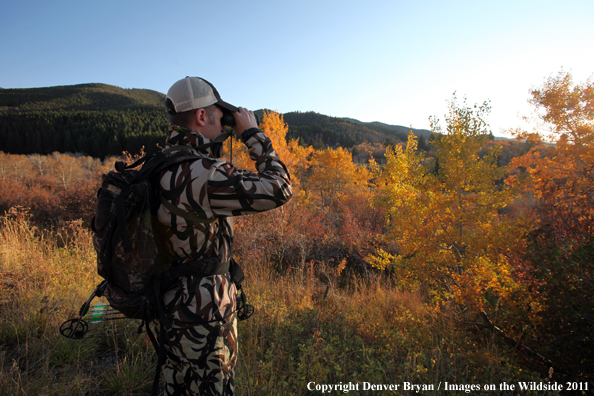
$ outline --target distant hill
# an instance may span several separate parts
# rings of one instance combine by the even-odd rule
[[[48,154],[52,152],[76,152],[100,158],[112,155],[118,155],[125,150],[136,154],[143,145],[148,152],[155,151],[157,144],[163,144],[167,127],[167,121],[163,107],[165,94],[145,89],[127,89],[100,83],[90,83],[77,85],[22,89],[0,89],[0,151],[17,154]],[[332,117],[313,112],[290,112],[283,115],[289,127],[288,138],[299,138],[302,145],[313,145],[318,148],[341,146],[347,148],[366,142],[379,143],[405,141],[411,128],[374,122],[369,123],[347,118]],[[430,131],[413,129],[414,134],[428,136]],[[263,109],[256,112],[262,115]]]
[[[368,123],[349,118],[332,117],[313,112],[291,112],[284,114],[284,119],[289,127],[288,138],[301,138],[306,145],[321,144],[328,146],[335,146],[350,147],[364,142],[375,143],[385,143],[388,138],[396,143],[400,141],[406,141],[411,128],[374,122]],[[430,131],[416,129],[412,130],[417,136],[423,134],[430,135]]]
[[[0,89],[0,151],[17,154],[48,154],[55,151],[62,152],[75,152],[101,158],[111,155],[119,155],[125,150],[136,154],[144,145],[150,151],[155,151],[157,143],[163,143],[167,122],[163,109],[164,95],[158,92],[144,89],[125,89],[105,84],[92,83],[68,86],[22,89]]]
[[[77,85],[22,89],[3,89],[0,98],[0,111],[13,110],[21,111],[40,110],[55,110],[59,109],[76,110],[120,110],[124,108],[139,106],[162,106],[165,98],[164,94],[155,91],[144,89],[126,89],[101,83],[90,83]]]

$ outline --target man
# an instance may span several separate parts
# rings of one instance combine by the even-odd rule
[[[173,84],[167,94],[166,103],[170,124],[165,151],[173,153],[180,150],[191,151],[197,159],[170,167],[160,175],[160,193],[166,199],[158,210],[158,218],[161,223],[165,255],[172,259],[174,268],[182,268],[187,272],[164,295],[164,304],[172,322],[166,330],[167,340],[165,344],[167,353],[163,371],[166,383],[164,392],[168,395],[234,395],[234,372],[237,356],[236,286],[231,280],[228,268],[232,255],[231,250],[233,234],[232,217],[274,209],[288,201],[292,195],[289,173],[273,148],[270,139],[259,130],[254,114],[243,108],[238,108],[223,101],[214,86],[205,80],[197,77],[187,77]],[[217,158],[220,154],[223,127],[222,118],[225,112],[230,112],[235,118],[235,132],[241,136],[259,173],[235,168],[231,163]],[[180,214],[179,210],[197,217],[193,221]]]

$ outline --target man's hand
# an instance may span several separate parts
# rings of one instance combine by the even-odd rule
[[[233,114],[235,118],[236,122],[236,126],[233,128],[237,134],[242,134],[247,130],[253,128],[258,128],[258,125],[255,116],[252,111],[250,111],[242,107],[238,107],[238,112],[234,112]]]

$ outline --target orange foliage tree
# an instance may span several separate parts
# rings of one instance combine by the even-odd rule
[[[283,115],[274,111],[265,110],[259,128],[271,139],[274,148],[289,171],[294,188],[299,186],[300,176],[307,167],[308,161],[308,157],[313,151],[313,147],[303,147],[299,145],[298,139],[287,141],[288,126],[284,121]],[[230,160],[239,168],[255,171],[253,161],[249,158],[247,150],[244,144],[239,139],[233,138],[230,143],[225,144],[223,155]]]
[[[531,138],[541,142],[525,155],[512,160],[511,165],[521,169],[521,173],[508,179],[506,183],[525,189],[535,203],[532,208],[532,229],[525,255],[517,264],[536,280],[538,291],[546,303],[547,309],[543,314],[542,333],[555,358],[566,362],[572,368],[567,370],[579,373],[594,373],[594,349],[592,345],[591,331],[594,326],[594,244],[594,82],[589,80],[581,84],[574,84],[571,73],[561,72],[546,79],[542,86],[531,91],[531,102],[536,108],[538,116],[546,129],[532,133],[517,131],[518,138]],[[555,144],[543,144],[544,139]]]
[[[551,224],[562,222],[574,236],[592,236],[594,230],[594,83],[590,81],[583,84],[574,84],[571,74],[561,72],[557,76],[548,78],[541,88],[533,89],[531,102],[540,111],[539,116],[548,128],[545,132],[528,133],[521,131],[516,132],[517,138],[527,138],[552,142],[554,146],[542,144],[532,148],[526,155],[513,159],[511,165],[526,170],[520,175],[508,179],[509,184],[519,183],[539,201],[539,221]]]
[[[307,263],[313,263],[335,265],[348,263],[351,268],[363,269],[367,246],[374,242],[383,225],[376,214],[368,211],[369,189],[368,185],[369,173],[366,168],[355,165],[349,152],[341,148],[316,151],[311,147],[306,148],[299,145],[297,140],[287,140],[288,127],[279,113],[266,111],[259,127],[273,141],[273,146],[289,169],[295,195],[294,199],[279,209],[252,216],[235,218],[235,229],[236,237],[235,252],[240,260],[268,261],[277,269],[284,270],[302,267]],[[241,142],[233,140],[233,162],[236,166],[246,168],[251,165]],[[253,246],[259,246],[257,257],[253,253]],[[229,157],[229,148],[227,144],[225,155]],[[244,247],[246,252],[252,252],[244,256]]]

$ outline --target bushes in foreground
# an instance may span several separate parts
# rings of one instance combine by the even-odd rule
[[[240,356],[237,371],[237,395],[309,395],[307,383],[346,383],[351,382],[436,384],[441,381],[476,384],[537,380],[547,375],[531,371],[512,350],[498,345],[492,334],[465,332],[450,309],[438,311],[425,304],[421,295],[399,291],[388,277],[370,272],[367,277],[353,276],[345,287],[339,286],[345,274],[341,268],[322,262],[310,263],[298,269],[279,273],[268,259],[244,261],[249,299],[256,309],[255,316],[240,325]],[[0,296],[0,340],[0,394],[54,395],[75,394],[107,395],[112,394],[144,395],[150,392],[155,356],[146,334],[136,334],[138,322],[123,320],[95,324],[83,340],[70,340],[58,335],[58,327],[65,319],[73,317],[100,279],[95,274],[94,254],[89,233],[79,222],[67,223],[59,235],[45,233],[31,225],[25,213],[14,211],[0,223],[0,270],[3,280]]]

